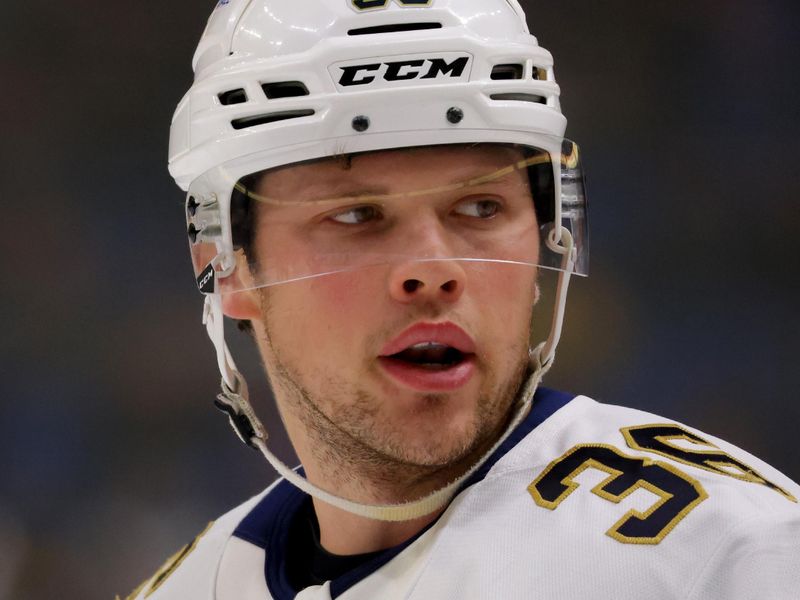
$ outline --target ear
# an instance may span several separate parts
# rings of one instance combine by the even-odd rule
[[[257,295],[257,290],[245,290],[241,291],[222,294],[222,303],[223,313],[230,318],[241,320],[260,320],[261,316],[259,299]]]
[[[260,300],[257,289],[254,289],[252,278],[245,258],[242,253],[238,253],[236,269],[227,280],[232,284],[228,289],[237,289],[242,291],[228,292],[221,288],[223,313],[230,318],[241,320],[259,320],[261,316],[260,309]]]

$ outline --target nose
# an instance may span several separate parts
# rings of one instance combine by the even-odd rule
[[[426,303],[454,303],[460,298],[464,290],[466,282],[466,274],[460,262],[450,259],[430,259],[426,260],[407,261],[393,266],[390,275],[389,286],[390,295],[396,300],[405,304]]]

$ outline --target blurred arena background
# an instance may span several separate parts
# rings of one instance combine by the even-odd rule
[[[213,354],[200,323],[201,298],[195,289],[185,239],[181,194],[165,170],[171,112],[191,81],[190,59],[214,1],[128,2],[5,2],[0,23],[1,116],[0,156],[2,313],[0,415],[0,598],[82,600],[123,597],[212,519],[269,483],[274,475],[260,456],[239,444],[211,403],[219,384]],[[589,176],[592,276],[574,281],[560,353],[546,384],[663,414],[732,441],[799,479],[797,370],[800,297],[800,183],[794,159],[799,155],[798,3],[787,0],[659,2],[521,0],[540,43],[554,53],[570,137],[581,143]],[[291,460],[248,341],[237,335],[233,351],[249,373],[254,396],[285,459]]]

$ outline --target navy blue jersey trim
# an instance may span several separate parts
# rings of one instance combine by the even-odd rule
[[[307,496],[284,479],[276,485],[239,524],[233,535],[266,550],[265,575],[268,589],[275,600],[293,600],[296,593],[288,581],[284,562],[289,530],[292,520]],[[462,486],[458,493],[484,479],[495,464],[538,426],[573,399],[574,395],[539,387],[534,396],[531,411],[503,443]],[[421,536],[433,525],[435,521],[404,543],[386,550],[375,558],[332,581],[330,587],[331,597],[335,599],[393,559]]]
[[[437,521],[435,520],[410,539],[399,545],[388,549],[368,562],[357,567],[331,582],[330,589],[331,598],[334,599],[346,592],[349,589],[376,571],[389,562],[398,555],[420,537]]]
[[[283,479],[263,498],[239,524],[233,534],[234,536],[251,543],[263,549],[266,555],[265,566],[265,579],[271,595],[275,600],[293,600],[296,592],[289,583],[285,566],[285,551],[288,541],[288,536],[292,520],[306,498],[306,494]],[[299,474],[304,475],[303,470],[299,469]]]

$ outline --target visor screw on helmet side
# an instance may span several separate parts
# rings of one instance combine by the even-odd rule
[[[195,216],[198,206],[199,208],[199,203],[194,196],[189,196],[187,203],[187,213],[191,216]]]
[[[370,121],[368,117],[363,115],[360,115],[353,118],[352,123],[352,127],[355,131],[362,132],[367,130],[370,125]]]
[[[446,114],[447,120],[452,124],[456,124],[460,123],[463,119],[464,115],[463,110],[457,107],[452,107],[448,109]]]

